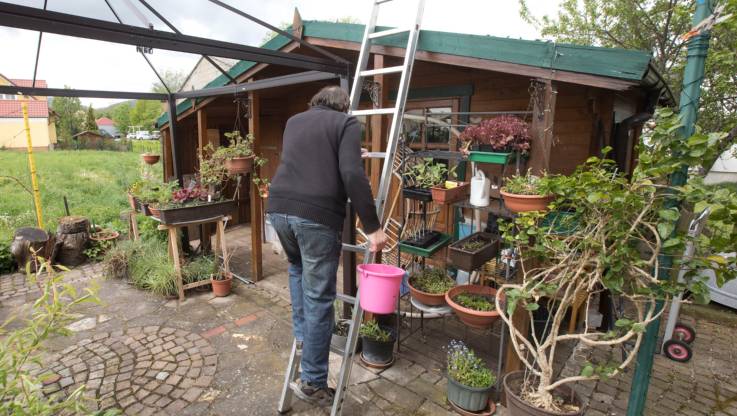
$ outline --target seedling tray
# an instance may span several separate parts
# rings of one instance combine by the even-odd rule
[[[411,187],[403,189],[403,196],[408,199],[411,199],[421,201],[428,202],[432,201],[432,194],[430,189]]]
[[[495,236],[489,233],[482,232],[478,232],[454,243],[450,246],[448,251],[450,263],[461,270],[470,271],[476,270],[483,266],[488,261],[495,257],[498,253],[499,249],[499,239]],[[479,238],[488,242],[484,246],[473,252],[466,251],[461,248],[466,242],[474,239]]]
[[[451,240],[451,236],[443,233],[433,232],[438,234],[437,240],[428,247],[424,248],[410,244],[414,242],[407,240],[403,240],[399,242],[399,246],[402,252],[416,255],[424,257],[430,257],[440,249],[445,246]]]
[[[498,164],[503,165],[507,164],[512,154],[512,153],[489,152],[481,151],[475,151],[470,151],[468,159],[472,162],[481,163]]]

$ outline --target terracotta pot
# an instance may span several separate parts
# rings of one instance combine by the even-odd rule
[[[116,240],[119,236],[119,232],[113,230],[105,229],[99,230],[99,228],[96,232],[90,235],[90,240],[95,241],[107,241]]]
[[[538,195],[523,195],[507,193],[503,190],[499,190],[503,198],[505,206],[509,211],[517,213],[517,212],[540,211],[547,211],[549,204],[555,199],[555,195],[540,196]]]
[[[413,287],[411,283],[411,279],[408,279],[408,284],[412,298],[414,298],[421,303],[428,306],[437,306],[446,304],[445,297],[445,293],[439,294],[434,294],[422,291]]]
[[[497,310],[487,311],[478,311],[464,307],[453,301],[454,296],[464,293],[468,293],[488,296],[494,298],[496,295],[496,289],[490,287],[477,285],[461,285],[450,289],[445,295],[445,299],[448,305],[453,309],[460,320],[467,326],[478,329],[487,329],[499,318],[499,314]]]
[[[156,164],[160,160],[160,156],[159,155],[147,154],[143,154],[141,158],[145,161],[144,162],[150,165]]]
[[[161,214],[160,215],[160,210],[159,208],[152,205],[146,205],[147,210],[151,213],[149,215],[154,217],[159,218]]]
[[[554,390],[555,395],[569,400],[569,403],[579,406],[579,410],[574,412],[557,412],[549,411],[535,407],[527,403],[520,397],[521,387],[524,377],[524,371],[517,371],[506,374],[503,383],[507,401],[507,411],[510,416],[574,416],[583,415],[585,408],[576,394],[569,386],[564,385],[559,387]]]
[[[231,175],[236,174],[245,174],[250,173],[253,169],[253,164],[254,156],[247,157],[237,157],[225,160],[225,164],[226,168]]]
[[[468,196],[470,189],[470,184],[467,182],[459,182],[455,188],[435,187],[431,187],[432,200],[439,204],[449,204],[463,199]]]
[[[211,281],[213,294],[218,297],[224,297],[229,295],[231,291],[232,285],[232,274],[227,274],[226,278],[221,280],[212,279]]]

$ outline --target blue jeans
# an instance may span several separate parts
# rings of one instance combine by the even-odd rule
[[[269,213],[269,219],[276,232],[289,260],[289,284],[292,307],[293,332],[296,339],[303,342],[301,380],[317,387],[327,387],[330,343],[334,324],[334,313],[333,304],[336,297],[336,278],[341,249],[340,233],[329,227],[299,217],[283,214]]]

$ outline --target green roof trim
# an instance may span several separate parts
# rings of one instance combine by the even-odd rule
[[[646,75],[651,59],[650,53],[642,51],[555,43],[551,41],[527,40],[478,35],[422,30],[418,44],[418,50],[518,64],[554,70],[574,72],[638,82]],[[364,25],[358,24],[317,21],[304,21],[303,36],[361,43],[364,31]],[[407,33],[400,35],[377,39],[376,44],[387,46],[406,47]],[[267,49],[278,50],[290,43],[290,39],[279,34],[262,46]],[[227,72],[235,78],[257,64],[249,61],[240,61]],[[221,74],[205,86],[205,88],[224,86],[229,80]],[[177,106],[177,115],[192,107],[192,100],[185,100]],[[168,116],[165,112],[156,122],[160,126],[168,122]],[[390,29],[387,27],[377,27],[377,30]]]

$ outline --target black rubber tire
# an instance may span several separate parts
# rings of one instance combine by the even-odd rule
[[[674,361],[681,362],[688,362],[692,358],[693,354],[692,350],[689,344],[680,340],[676,339],[672,339],[665,342],[663,350],[666,357]]]
[[[696,331],[689,325],[679,322],[675,324],[674,333],[674,338],[680,340],[689,344],[692,344],[696,337]],[[675,337],[675,333],[680,333],[688,335],[685,337]]]

